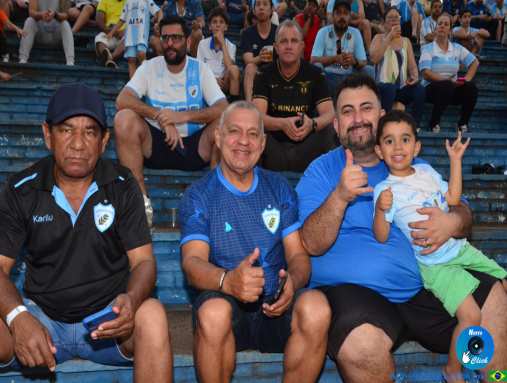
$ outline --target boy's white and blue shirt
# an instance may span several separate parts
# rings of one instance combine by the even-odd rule
[[[142,44],[148,46],[149,33],[150,29],[150,17],[156,15],[159,10],[160,10],[153,0],[127,0],[123,8],[120,18],[127,26],[125,32],[125,46],[127,47],[136,46]]]
[[[375,204],[381,192],[390,187],[393,194],[393,204],[390,210],[385,213],[385,218],[387,222],[394,223],[404,234],[412,242],[410,231],[414,231],[407,225],[411,222],[426,220],[427,216],[418,214],[416,210],[423,207],[439,207],[443,212],[448,212],[449,208],[446,201],[445,195],[448,190],[448,183],[442,179],[441,175],[437,172],[428,164],[413,164],[414,174],[404,177],[400,177],[390,174],[386,179],[375,186],[374,191],[374,200]],[[420,255],[420,251],[425,249],[413,244],[412,246],[416,257],[419,262],[427,265],[440,264],[445,263],[456,257],[466,240],[451,238],[437,250],[429,255]]]
[[[428,69],[442,76],[451,80],[456,81],[460,65],[460,64],[464,64],[467,69],[476,59],[474,55],[460,44],[449,41],[447,53],[442,50],[435,41],[421,47],[421,54],[419,64],[419,68],[421,72],[426,69]],[[427,86],[430,82],[424,79],[422,81],[422,85]]]
[[[230,270],[234,269],[257,247],[260,251],[259,265],[264,269],[265,282],[264,293],[267,296],[274,294],[278,285],[278,271],[287,268],[282,239],[299,229],[301,225],[298,219],[298,209],[297,196],[284,177],[278,174],[258,167],[254,168],[254,176],[251,188],[246,191],[240,191],[227,180],[219,166],[192,185],[185,193],[179,207],[179,219],[181,230],[181,245],[194,240],[204,241],[210,245],[209,261],[214,265]]]
[[[317,34],[312,51],[311,56],[316,57],[335,56],[337,53],[336,43],[339,37],[335,34],[334,25],[328,25],[320,29]],[[351,52],[357,61],[366,61],[366,54],[361,34],[359,30],[353,27],[349,26],[347,30],[341,38],[341,46],[342,52]],[[325,72],[343,75],[351,74],[353,71],[353,67],[344,68],[342,65],[335,64],[324,67]]]

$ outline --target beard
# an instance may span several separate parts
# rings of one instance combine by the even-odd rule
[[[178,65],[183,62],[186,56],[186,46],[184,49],[178,50],[171,48],[167,48],[164,52],[164,58],[167,64],[170,65]],[[168,53],[172,51],[176,53],[176,55],[172,58],[169,57]]]
[[[340,141],[343,146],[350,149],[352,152],[356,151],[360,151],[364,152],[372,150],[373,152],[375,144],[375,138],[373,134],[373,127],[371,123],[364,123],[350,126],[347,130],[347,132],[344,136],[340,136]],[[368,134],[357,137],[351,137],[351,133],[354,129],[367,128],[369,132]]]

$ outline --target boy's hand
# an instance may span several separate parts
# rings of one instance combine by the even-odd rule
[[[450,143],[448,139],[446,139],[445,144],[447,152],[449,156],[450,160],[461,160],[470,142],[470,137],[463,143],[461,142],[462,136],[461,131],[459,131],[456,139],[451,146]]]
[[[390,187],[380,193],[379,197],[376,204],[376,208],[383,212],[390,210],[392,206],[393,202],[393,194]]]

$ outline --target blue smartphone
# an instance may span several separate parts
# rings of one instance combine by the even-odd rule
[[[118,315],[113,311],[111,306],[109,306],[95,313],[88,316],[83,319],[83,325],[87,328],[90,333],[97,329],[100,324],[117,318]]]

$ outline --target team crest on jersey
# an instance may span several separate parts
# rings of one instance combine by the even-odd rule
[[[98,230],[102,232],[106,231],[112,224],[114,220],[115,214],[115,209],[111,204],[105,205],[101,204],[103,203],[99,203],[94,206],[94,218],[95,224]]]
[[[279,210],[268,205],[268,208],[263,211],[262,215],[263,221],[267,229],[273,234],[276,232],[279,226],[280,220],[280,212]]]
[[[198,89],[196,85],[194,85],[189,87],[189,94],[192,96],[190,97],[195,97],[197,95]]]

